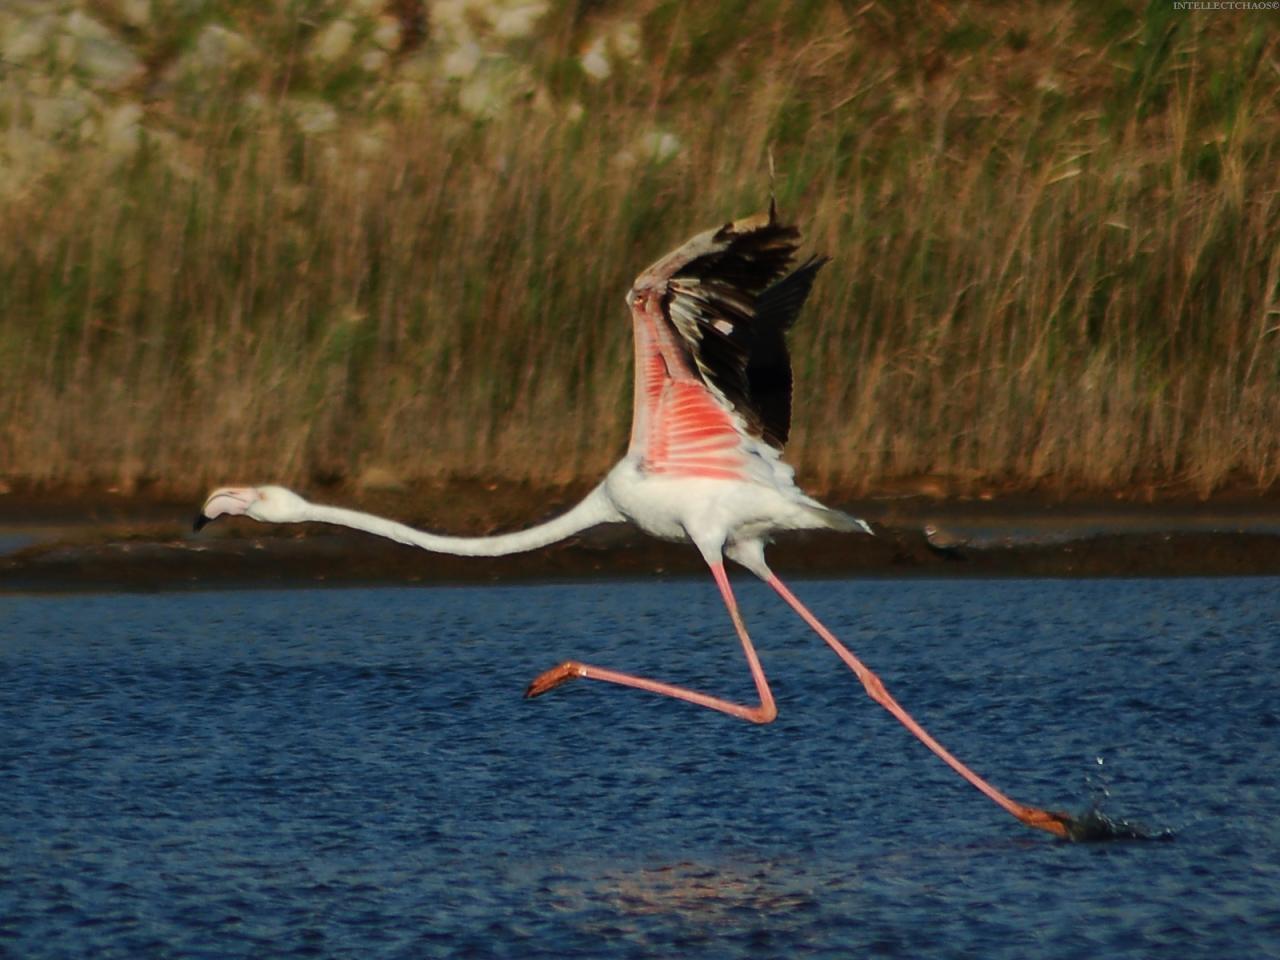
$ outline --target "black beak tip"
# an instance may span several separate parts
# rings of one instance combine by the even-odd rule
[[[211,522],[211,518],[207,517],[203,513],[199,513],[194,520],[193,525],[193,532],[200,532],[207,524]]]

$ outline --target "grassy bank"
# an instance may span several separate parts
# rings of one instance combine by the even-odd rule
[[[623,449],[629,418],[630,325],[621,299],[635,273],[695,231],[763,207],[772,150],[780,210],[800,222],[813,249],[833,257],[792,340],[798,392],[791,458],[809,485],[861,494],[906,476],[941,474],[958,490],[984,483],[1065,491],[1179,484],[1206,494],[1230,480],[1268,490],[1280,475],[1280,53],[1275,14],[1126,12],[1119,3],[1057,3],[1017,10],[980,3],[914,13],[890,4],[650,3],[639,22],[640,56],[593,82],[577,58],[594,23],[615,13],[608,3],[550,13],[526,51],[529,93],[482,120],[459,110],[449,88],[423,84],[416,108],[381,104],[290,58],[217,89],[148,103],[144,146],[126,160],[107,164],[98,149],[67,137],[45,175],[0,200],[0,473],[16,483],[146,485],[191,492],[217,481],[268,478],[301,485],[356,480],[375,471],[406,480],[468,475],[561,484],[601,473]],[[317,132],[273,104],[301,89],[337,104],[337,127]],[[258,29],[295,38],[319,26],[278,12]],[[248,83],[259,93],[253,113],[227,106]]]

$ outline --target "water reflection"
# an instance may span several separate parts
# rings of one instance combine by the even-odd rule
[[[549,880],[548,892],[559,910],[577,912],[592,906],[605,906],[620,915],[642,916],[651,915],[679,916],[702,923],[717,923],[736,913],[768,914],[810,909],[817,903],[810,890],[796,887],[796,863],[778,858],[747,864],[686,860],[651,866],[605,869],[590,876],[562,876]]]

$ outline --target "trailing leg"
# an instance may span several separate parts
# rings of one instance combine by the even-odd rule
[[[889,693],[877,675],[868,668],[823,625],[791,592],[772,572],[766,570],[765,580],[836,653],[857,676],[871,698],[885,708],[932,751],[980,791],[1026,825],[1047,831],[1064,839],[1069,836],[1072,819],[1069,815],[1042,810],[1019,803],[994,787],[959,760],[928,733]]]

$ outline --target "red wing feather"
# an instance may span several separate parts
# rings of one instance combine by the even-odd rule
[[[635,324],[636,358],[635,409],[630,450],[641,454],[644,467],[649,472],[680,476],[693,476],[742,479],[747,455],[743,448],[744,434],[740,418],[713,395],[692,368],[688,352],[666,322],[654,296],[632,296],[632,311]]]
[[[736,479],[743,478],[745,462],[741,433],[733,418],[701,384],[667,380],[650,421],[646,447],[645,466],[652,473]]]

